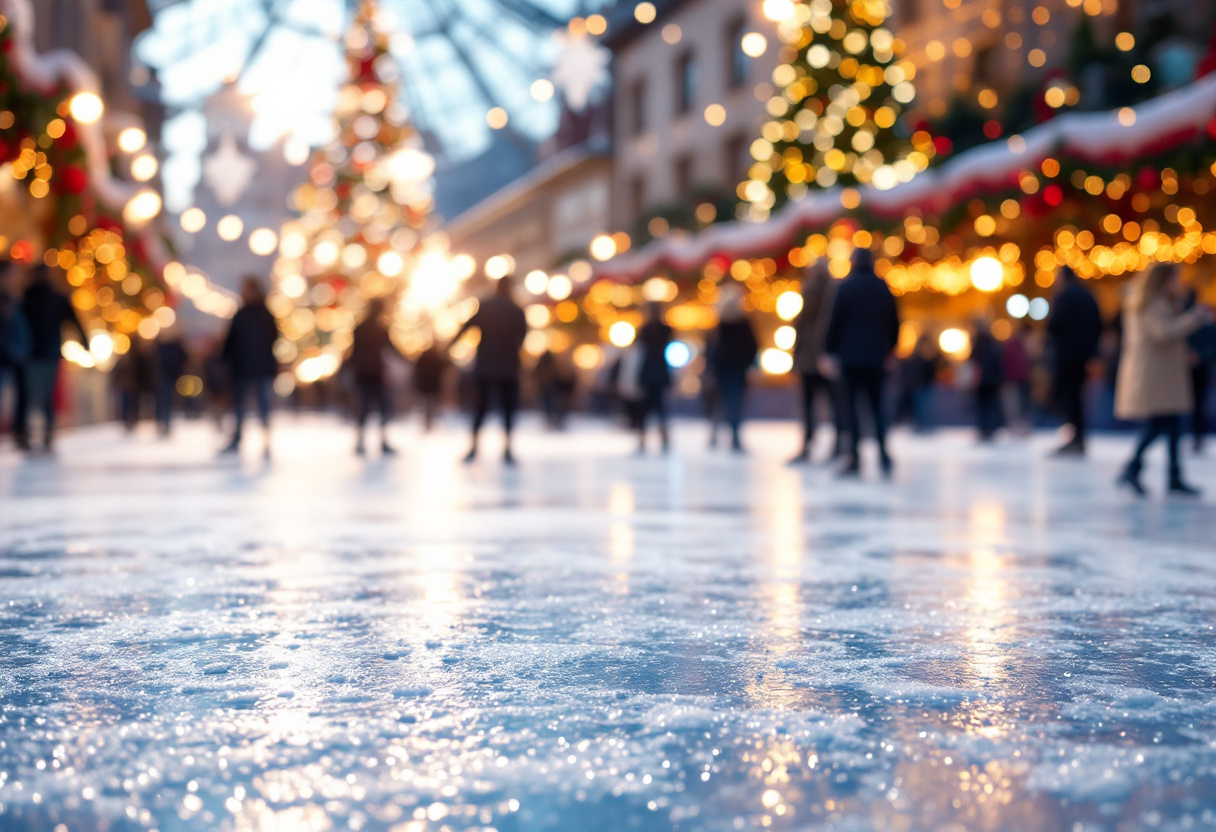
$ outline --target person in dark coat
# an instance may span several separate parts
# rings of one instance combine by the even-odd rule
[[[1055,374],[1053,382],[1053,397],[1056,405],[1072,429],[1071,439],[1053,453],[1058,456],[1083,456],[1085,452],[1086,426],[1083,398],[1088,364],[1097,354],[1103,326],[1100,310],[1092,295],[1069,266],[1061,266],[1058,277],[1060,288],[1056,294],[1053,311],[1046,327],[1054,349],[1055,361]]]
[[[646,424],[651,414],[658,420],[663,453],[670,449],[670,439],[668,427],[666,395],[671,383],[671,373],[666,354],[667,348],[672,341],[673,330],[663,319],[663,305],[657,302],[648,304],[645,321],[637,333],[636,342],[642,356],[637,380],[642,396],[638,411],[637,427],[639,440],[638,453],[644,455]]]
[[[242,284],[241,293],[243,304],[232,319],[223,349],[223,356],[230,369],[235,419],[234,435],[229,445],[224,448],[223,453],[236,453],[239,449],[242,436],[246,398],[251,391],[255,394],[259,418],[265,434],[264,457],[270,458],[269,412],[273,381],[278,369],[278,363],[274,353],[274,344],[278,336],[277,322],[267,307],[264,292],[258,278],[247,275]]]
[[[1188,339],[1193,405],[1191,424],[1193,436],[1193,451],[1197,454],[1202,453],[1208,420],[1208,400],[1212,367],[1216,360],[1216,324],[1207,323],[1190,335]],[[1184,308],[1190,309],[1195,307],[1198,299],[1196,291],[1192,289],[1187,292]]]
[[[22,426],[26,425],[32,412],[41,410],[44,420],[43,446],[46,451],[52,448],[55,416],[54,409],[54,396],[59,375],[63,342],[63,329],[66,324],[79,336],[83,347],[88,348],[89,339],[68,297],[51,284],[51,269],[42,263],[33,269],[31,282],[24,294],[23,308],[33,339],[33,346],[26,372],[26,390],[28,398],[18,406],[22,413]]]
[[[1002,346],[991,333],[988,322],[984,320],[976,320],[972,328],[970,360],[977,376],[975,391],[978,434],[980,442],[992,442],[1002,421],[1000,393],[1004,380]]]
[[[931,430],[933,397],[939,371],[943,362],[939,349],[934,339],[926,334],[921,333],[911,354],[901,360],[898,366],[900,397],[897,414],[908,419],[914,432],[925,433]]]
[[[0,401],[3,401],[4,385],[11,381],[15,389],[14,408],[11,425],[15,443],[20,450],[29,450],[24,417],[21,407],[25,398],[24,389],[27,365],[33,348],[32,334],[14,286],[10,261],[0,261]],[[0,414],[0,427],[3,427],[2,414]]]
[[[140,339],[133,342],[127,353],[121,356],[115,365],[112,377],[114,386],[118,394],[119,415],[127,432],[132,433],[145,412],[148,399],[155,399],[156,385],[156,365],[155,347],[147,341]]]
[[[1003,382],[1006,393],[1007,424],[1018,433],[1029,433],[1033,424],[1031,389],[1031,360],[1028,327],[1024,321],[1015,324],[1011,336],[1003,345],[1001,359]]]
[[[188,359],[188,355],[179,334],[163,331],[156,343],[156,394],[155,407],[159,433],[167,437],[170,431],[173,407],[178,381],[184,373]]]
[[[835,280],[828,271],[826,259],[821,259],[804,274],[801,290],[803,306],[793,324],[797,335],[793,355],[795,372],[799,375],[801,390],[801,413],[803,425],[803,441],[801,450],[790,462],[795,465],[810,462],[816,426],[815,401],[817,394],[825,395],[830,403],[836,435],[832,459],[844,455],[844,423],[839,382],[823,375],[819,366],[822,357],[836,289]]]
[[[384,298],[376,297],[368,301],[365,317],[354,329],[352,345],[347,361],[355,380],[358,398],[357,433],[356,455],[365,455],[364,432],[367,421],[374,407],[380,416],[381,453],[389,457],[395,453],[387,438],[387,427],[391,417],[391,397],[386,383],[385,352],[393,348],[387,325],[384,320],[386,306]]]
[[[424,431],[431,432],[440,403],[443,384],[443,377],[449,365],[445,352],[434,342],[429,348],[419,355],[415,362],[413,370],[413,386],[422,403],[424,423]]]
[[[755,361],[758,349],[752,325],[742,306],[740,293],[736,291],[728,292],[724,290],[719,306],[719,324],[713,335],[710,359],[721,398],[723,413],[731,431],[731,450],[737,453],[743,452],[740,436],[747,386],[747,374]]]
[[[850,451],[845,465],[839,473],[843,476],[856,476],[860,471],[859,444],[860,440],[859,399],[865,398],[870,411],[884,475],[890,475],[892,463],[886,447],[886,423],[883,404],[884,366],[898,342],[900,318],[894,297],[886,283],[875,274],[871,251],[858,247],[853,253],[851,273],[839,286],[833,306],[824,349],[832,358],[831,364],[838,365],[843,380],[850,436]]]
[[[476,403],[472,429],[472,444],[464,462],[471,463],[476,459],[479,433],[488,411],[492,397],[497,397],[502,411],[506,441],[503,458],[506,465],[514,465],[514,459],[511,449],[511,434],[519,396],[520,352],[528,330],[525,313],[511,296],[512,281],[510,276],[505,276],[497,282],[494,294],[481,302],[476,313],[465,322],[451,342],[456,343],[470,328],[477,328],[480,334],[473,370]]]

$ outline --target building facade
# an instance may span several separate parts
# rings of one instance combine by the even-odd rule
[[[697,197],[731,199],[750,162],[749,149],[764,117],[764,102],[772,95],[771,80],[779,46],[773,25],[763,17],[759,0],[692,0],[657,4],[656,19],[643,24],[634,17],[632,4],[623,4],[613,16],[606,43],[613,52],[613,227],[637,234],[651,215],[690,212]],[[743,36],[755,32],[764,38],[765,50],[754,58],[743,52]]]

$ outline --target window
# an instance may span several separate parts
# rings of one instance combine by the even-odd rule
[[[640,79],[632,85],[630,92],[630,108],[632,119],[632,130],[634,135],[639,135],[645,132],[647,126],[646,121],[646,87],[644,79]]]
[[[640,217],[645,209],[645,182],[643,177],[637,176],[630,182],[630,205],[632,214],[634,218]]]
[[[753,161],[750,154],[750,138],[745,135],[738,135],[729,140],[726,145],[726,173],[728,181],[733,184],[738,184],[746,178],[748,169]]]
[[[727,28],[727,48],[726,53],[729,57],[728,65],[729,71],[728,84],[731,89],[744,85],[748,80],[751,68],[751,58],[743,51],[742,40],[748,29],[746,17],[738,17]]]
[[[677,66],[677,86],[678,92],[677,113],[686,114],[694,108],[697,97],[697,64],[693,53],[685,53],[679,60]]]
[[[693,183],[693,160],[691,156],[685,156],[676,160],[674,168],[676,193],[676,201],[683,201],[691,194]]]

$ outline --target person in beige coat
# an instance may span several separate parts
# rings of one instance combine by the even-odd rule
[[[1200,493],[1182,480],[1179,450],[1182,416],[1192,409],[1192,398],[1186,337],[1213,318],[1211,308],[1198,306],[1186,312],[1181,311],[1182,288],[1175,265],[1162,263],[1155,266],[1132,285],[1124,303],[1124,327],[1122,353],[1116,384],[1115,414],[1122,420],[1146,420],[1146,426],[1133,456],[1118,481],[1142,497],[1146,492],[1139,479],[1146,449],[1159,437],[1166,436],[1169,448],[1169,493],[1195,497]]]

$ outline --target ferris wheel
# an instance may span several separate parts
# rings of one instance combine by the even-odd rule
[[[570,41],[570,21],[596,13],[606,0],[378,0],[380,25],[392,34],[390,51],[399,67],[402,102],[433,153],[456,162],[477,155],[490,145],[495,129],[529,142],[540,141],[556,129],[561,96],[577,110],[586,104],[589,92],[606,81],[607,55],[595,44]],[[251,142],[265,145],[286,134],[313,145],[323,144],[337,84],[343,70],[341,39],[357,0],[148,0],[155,24],[137,39],[133,53],[137,70],[155,70],[159,97],[171,113],[195,111],[224,84],[234,81],[257,103]]]

